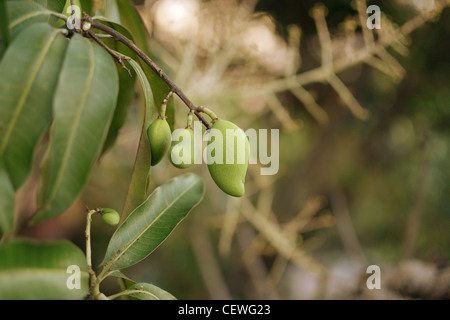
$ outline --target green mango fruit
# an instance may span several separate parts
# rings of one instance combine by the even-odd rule
[[[102,209],[101,209],[100,213],[102,217],[105,222],[106,223],[111,226],[115,226],[119,223],[120,219],[120,214],[119,216],[118,212],[113,209],[108,208],[104,208]]]
[[[171,144],[171,130],[169,125],[166,119],[158,118],[147,128],[147,135],[150,143],[151,153],[151,166],[158,164],[170,148]]]
[[[169,159],[173,166],[177,168],[184,169],[190,167],[194,163],[196,151],[195,148],[194,131],[190,128],[186,128],[180,134],[180,141],[174,141],[169,151]],[[184,156],[184,150],[190,150],[190,154]],[[185,136],[187,140],[185,142]]]
[[[249,142],[243,130],[230,121],[222,120],[218,119],[213,125],[210,130],[211,136],[206,148],[207,154],[207,162],[209,171],[212,178],[220,189],[231,196],[240,197],[244,195],[245,191],[245,178],[247,170],[249,157]],[[227,136],[227,129],[232,134]]]

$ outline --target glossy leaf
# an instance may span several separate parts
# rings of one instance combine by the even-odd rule
[[[14,227],[14,189],[11,182],[5,166],[3,161],[0,157],[0,236],[9,232],[13,231]]]
[[[116,104],[118,91],[118,80],[117,69],[111,56],[99,45],[76,34],[70,42],[55,94],[54,103],[54,127],[52,133],[49,159],[50,163],[50,175],[43,198],[44,210],[37,215],[35,222],[59,215],[71,205],[80,193],[86,182],[93,164],[99,156],[109,128]]]
[[[150,145],[146,134],[146,130],[152,118],[155,108],[154,108],[152,91],[149,83],[140,65],[135,60],[130,60],[129,63],[137,75],[141,85],[145,101],[144,112],[144,118],[141,130],[141,133],[132,174],[126,199],[122,213],[122,221],[139,205],[143,202],[147,193],[148,180],[151,168],[151,158]]]
[[[25,30],[12,42],[0,63],[0,73],[4,79],[0,83],[0,136],[0,155],[4,158],[5,164],[15,189],[19,188],[28,175],[35,145],[42,134],[48,127],[52,118],[52,100],[68,41],[60,34],[59,30],[55,29],[44,23],[40,23],[29,27]]]
[[[134,99],[136,79],[136,73],[133,68],[129,68],[132,75],[131,78],[127,71],[117,64],[119,79],[119,93],[114,114],[103,149],[102,153],[105,153],[108,149],[112,147],[116,140],[120,130],[125,122],[131,105]],[[138,59],[134,52],[122,43],[110,38],[102,39],[105,44],[113,50],[133,59]],[[124,27],[112,22],[103,20],[102,23],[121,33],[129,39],[133,39],[128,31]]]
[[[136,283],[127,289],[128,296],[141,300],[177,300],[174,296],[166,291],[152,284],[146,283]]]
[[[184,219],[191,209],[197,205],[203,197],[204,191],[204,185],[202,180],[194,174],[189,173],[174,178],[155,189],[142,205],[135,209],[119,227],[113,235],[107,249],[104,261],[104,272],[121,269],[131,266],[144,259],[164,241],[178,224]]]
[[[70,300],[83,299],[88,293],[88,277],[87,266],[84,254],[80,249],[69,241],[45,242],[32,242],[28,240],[16,238],[7,242],[0,247],[0,300],[41,300],[66,299]]]

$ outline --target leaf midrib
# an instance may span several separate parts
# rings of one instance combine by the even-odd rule
[[[9,24],[9,29],[11,29],[13,28],[24,21],[37,16],[44,15],[51,15],[51,12],[46,10],[38,10],[40,11],[35,11],[28,14],[24,15],[17,19],[13,21]]]
[[[77,112],[74,123],[67,142],[67,146],[64,152],[62,159],[62,164],[60,170],[58,170],[56,178],[52,191],[50,195],[47,199],[47,202],[51,202],[55,194],[58,189],[57,187],[60,183],[64,172],[67,165],[70,152],[68,152],[72,149],[83,112],[86,106],[87,97],[89,93],[89,89],[92,83],[94,77],[95,71],[95,58],[94,49],[90,41],[86,40],[89,46],[90,67],[89,72],[86,83],[80,102],[80,107]]]
[[[132,296],[132,294],[137,294],[135,293],[142,294],[151,296],[156,300],[163,300],[156,295],[150,292],[143,289],[130,289],[128,295]]]
[[[110,269],[119,258],[126,252],[127,252],[130,247],[159,219],[169,208],[173,206],[173,204],[177,201],[197,183],[199,182],[195,180],[192,184],[176,197],[175,197],[173,201],[166,206],[165,209],[160,212],[147,227],[143,229],[144,230],[137,235],[139,236],[135,236],[131,242],[118,254],[113,255],[110,261],[106,264],[105,265],[105,271],[109,271]]]
[[[0,154],[3,154],[4,151],[9,142],[11,134],[15,127],[18,119],[22,111],[29,94],[33,85],[42,66],[46,56],[54,40],[60,31],[55,28],[45,44],[32,69],[30,76],[27,81],[23,92],[17,104],[12,118],[5,132],[4,138],[0,147]]]

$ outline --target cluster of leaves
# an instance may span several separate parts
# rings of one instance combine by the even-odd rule
[[[124,279],[124,294],[139,299],[166,299],[174,296],[150,284],[136,283],[125,277],[120,270],[135,264],[149,255],[201,199],[204,192],[203,180],[191,173],[173,178],[157,188],[149,195],[147,191],[150,171],[150,147],[144,131],[152,121],[155,111],[169,91],[168,86],[126,46],[107,37],[103,42],[113,50],[130,58],[131,76],[114,61],[107,51],[95,42],[79,33],[69,32],[55,16],[64,12],[70,1],[2,1],[0,3],[1,34],[0,53],[0,228],[0,299],[79,299],[88,296],[93,287],[98,288],[101,281],[111,275]],[[106,252],[102,269],[93,285],[89,255],[69,241],[39,242],[14,236],[24,224],[36,224],[59,215],[69,208],[77,198],[86,183],[94,163],[113,145],[124,122],[134,96],[136,79],[140,80],[145,101],[142,125],[143,130],[126,204],[122,214],[122,223],[112,237]],[[92,1],[80,1],[83,11],[90,15],[95,13],[100,21],[135,42],[146,54],[150,55],[143,23],[131,2],[127,1],[109,1],[100,8],[93,8]],[[36,199],[37,210],[25,221],[19,221],[15,207],[15,198],[18,191],[30,177],[33,166],[39,166],[39,190]],[[81,289],[70,290],[67,285],[67,267],[77,265],[81,272]],[[173,128],[173,102],[169,102],[166,112]]]

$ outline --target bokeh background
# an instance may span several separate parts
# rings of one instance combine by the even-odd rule
[[[260,164],[250,165],[246,185],[246,195],[239,199],[227,196],[215,186],[204,164],[186,169],[203,177],[207,188],[204,199],[149,258],[123,272],[135,280],[154,283],[181,299],[357,299],[450,298],[450,169],[450,57],[449,52],[450,18],[449,1],[417,0],[354,1],[230,0],[148,0],[135,2],[147,26],[151,50],[170,76],[196,104],[208,106],[220,116],[234,122],[244,129],[279,129],[279,172],[272,176],[260,176]],[[140,130],[139,108],[142,102],[138,94],[116,144],[96,165],[84,193],[73,207],[60,217],[37,226],[30,233],[47,238],[68,237],[84,249],[84,206],[121,208],[125,199]],[[101,219],[93,219],[93,246],[94,264],[99,265],[113,229],[102,224]],[[362,11],[370,4],[377,4],[383,12],[381,30],[361,29]],[[152,169],[151,189],[183,171],[174,168],[165,160]],[[368,290],[366,267],[374,264],[381,267],[382,290]],[[184,126],[187,108],[176,100],[176,127]],[[118,289],[114,281],[108,281],[102,288],[106,293]]]

